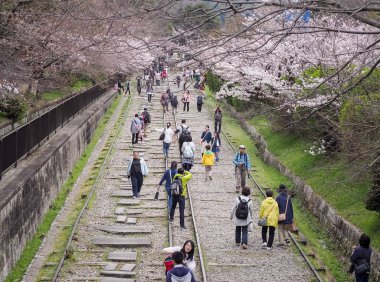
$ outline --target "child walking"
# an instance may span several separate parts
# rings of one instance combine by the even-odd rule
[[[210,144],[205,146],[206,151],[204,153],[202,157],[202,164],[205,168],[205,181],[212,180],[211,173],[212,175],[212,168],[214,164],[214,160],[215,158],[214,153],[210,150],[211,148]]]

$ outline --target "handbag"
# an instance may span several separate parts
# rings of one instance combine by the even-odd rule
[[[370,267],[368,261],[364,258],[361,259],[357,262],[359,263],[356,263],[354,268],[355,274],[360,275],[367,273],[370,271]]]
[[[165,129],[161,134],[159,138],[160,141],[163,141],[165,137]]]
[[[288,208],[289,195],[287,198],[285,212],[280,214],[279,215],[278,220],[279,222],[284,221],[286,220],[287,206]]]
[[[261,217],[258,221],[258,225],[261,226],[267,226],[267,219],[270,213],[276,204],[277,203],[274,203],[270,210],[269,210],[267,215],[262,218]]]

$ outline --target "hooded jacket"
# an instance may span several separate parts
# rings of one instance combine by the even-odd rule
[[[175,265],[174,268],[167,273],[166,282],[196,282],[194,275],[190,269],[186,267],[181,264],[177,265]]]
[[[214,160],[215,156],[213,152],[206,150],[203,155],[202,158],[202,165],[205,166],[213,166],[214,164]]]
[[[260,209],[259,218],[261,219],[267,216],[267,226],[271,226],[276,227],[278,226],[278,222],[279,210],[277,202],[271,197],[267,197],[262,203]]]

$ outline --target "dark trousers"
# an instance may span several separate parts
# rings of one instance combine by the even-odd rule
[[[178,202],[179,205],[180,221],[180,226],[183,227],[185,226],[184,218],[185,204],[185,197],[181,196],[173,196],[172,199],[172,204],[170,212],[170,220],[173,220],[175,211]]]
[[[198,112],[201,112],[202,108],[202,104],[197,104],[197,108]]]
[[[180,86],[180,81],[177,80],[177,85],[179,89]]]
[[[137,144],[138,142],[138,135],[140,134],[136,133],[132,133],[132,144]]]
[[[186,163],[182,163],[182,168],[186,171],[190,171],[192,167],[192,164]]]
[[[355,281],[358,282],[368,282],[369,280],[369,274],[366,273],[364,274],[359,275],[355,274]]]
[[[179,146],[180,156],[182,156],[182,151],[181,151],[183,143],[184,143],[180,138],[179,141]]]
[[[221,119],[220,121],[215,120],[215,132],[216,132],[220,133],[222,124],[222,123]]]
[[[128,95],[132,94],[130,92],[130,88],[126,88],[125,93],[125,95],[130,94]]]
[[[263,243],[267,242],[267,243],[267,247],[272,247],[274,238],[275,231],[275,227],[271,226],[263,226],[262,229],[262,237]],[[269,235],[268,242],[267,239],[267,233],[269,227]]]
[[[247,244],[248,242],[248,225],[244,226],[236,226],[235,235],[235,242],[238,243],[243,244]]]
[[[132,186],[133,196],[137,196],[138,193],[140,193],[142,185],[143,185],[143,175],[140,173],[132,175],[131,174],[131,178]]]
[[[184,104],[183,111],[185,111],[186,107],[188,112],[189,110],[189,102],[184,102]]]
[[[148,94],[148,102],[151,102],[152,98],[152,95],[150,94]]]

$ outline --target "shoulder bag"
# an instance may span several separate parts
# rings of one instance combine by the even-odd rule
[[[287,208],[288,206],[289,196],[287,196],[286,206],[285,211],[284,213],[279,214],[278,220],[279,222],[287,220],[286,219]]]
[[[270,213],[276,204],[275,202],[269,211],[268,211],[267,215],[263,216],[265,217],[259,219],[258,221],[258,225],[261,226],[267,226],[267,219]]]

